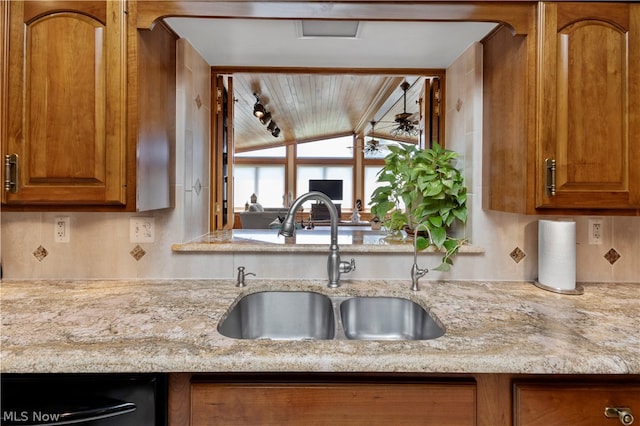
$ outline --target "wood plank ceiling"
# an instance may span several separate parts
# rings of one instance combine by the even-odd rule
[[[261,73],[243,72],[233,74],[234,106],[234,142],[236,151],[241,152],[259,148],[306,142],[321,138],[351,135],[370,134],[370,121],[377,121],[375,132],[377,138],[393,139],[389,133],[394,124],[395,115],[404,111],[403,92],[400,86],[406,79],[411,85],[407,92],[406,111],[412,114],[410,120],[420,120],[418,101],[424,92],[424,76],[382,75],[355,73]],[[253,114],[256,99],[255,93],[282,132],[275,138]],[[418,142],[418,137],[396,139],[401,141]]]
[[[345,21],[324,16],[319,19],[310,3],[300,3],[306,11],[299,11],[282,19],[255,19],[257,11],[251,11],[249,18],[233,15],[219,16],[220,11],[205,19],[170,17],[165,20],[180,36],[187,39],[211,66],[214,73],[233,76],[234,120],[234,148],[239,152],[265,147],[299,143],[335,136],[369,134],[372,119],[380,123],[376,125],[376,139],[387,139],[396,114],[404,112],[401,85],[405,79],[412,84],[407,93],[406,111],[412,113],[411,122],[419,119],[417,100],[424,97],[424,77],[413,84],[418,76],[440,75],[444,81],[444,69],[471,44],[486,35],[496,25],[489,22],[441,22],[415,16],[419,8],[408,13],[405,18],[398,21],[395,13],[402,8],[396,3],[384,9],[363,4],[350,4],[363,15],[348,16],[358,21]],[[256,100],[253,93],[257,94],[281,130],[276,138],[252,114]],[[349,34],[342,22],[353,31],[353,22],[357,23],[355,33]],[[215,2],[194,2],[212,6]],[[198,7],[198,17],[205,10]],[[393,17],[387,14],[393,9]]]

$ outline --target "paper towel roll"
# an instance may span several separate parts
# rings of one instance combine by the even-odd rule
[[[538,225],[538,281],[545,286],[555,289],[562,290],[573,290],[576,286],[576,225],[574,221],[561,221],[539,220]]]

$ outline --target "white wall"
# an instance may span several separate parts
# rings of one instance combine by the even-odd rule
[[[189,127],[204,125],[195,115],[198,110],[188,110],[198,91],[187,89],[209,80],[192,69],[193,65],[184,65],[182,82],[178,84],[178,110],[187,115],[178,118],[176,194],[176,209],[139,214],[81,213],[2,213],[1,248],[4,279],[169,278],[234,278],[237,266],[242,265],[262,278],[321,278],[326,276],[326,254],[257,254],[173,253],[170,244],[183,241],[206,231],[206,212],[209,200],[193,194],[195,181],[209,171],[206,164],[198,163],[198,159],[206,158],[203,133]],[[483,211],[481,205],[482,184],[481,171],[482,100],[481,45],[475,44],[447,69],[447,145],[460,153],[469,192],[470,218],[465,232],[473,244],[484,247],[486,251],[483,255],[459,255],[452,270],[446,274],[430,272],[425,279],[533,280],[537,274],[537,221],[541,217]],[[588,246],[586,237],[587,217],[577,217],[577,280],[583,282],[640,282],[640,217],[604,217],[604,244]],[[357,279],[408,279],[412,255],[357,254],[357,270],[343,277]],[[139,243],[145,254],[138,261],[130,254],[137,244],[129,242],[129,220],[130,216],[151,216],[155,217],[156,237],[155,243]],[[66,244],[53,242],[53,223],[56,215],[71,216],[71,242]],[[434,267],[439,262],[431,255],[421,254],[419,262],[421,267]],[[620,259],[612,265],[603,257],[612,247],[621,255]],[[40,262],[32,253],[41,245],[49,253]],[[509,254],[518,247],[526,256],[516,263]],[[183,51],[184,57],[198,55],[194,50]],[[207,179],[200,181],[205,187]],[[208,194],[208,188],[200,193]]]

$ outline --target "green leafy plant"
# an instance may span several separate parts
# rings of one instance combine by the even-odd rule
[[[467,191],[462,174],[455,166],[458,155],[455,151],[445,149],[436,143],[430,149],[423,149],[411,144],[401,144],[397,146],[389,146],[390,153],[385,157],[385,165],[378,174],[378,182],[386,184],[375,189],[370,202],[372,215],[380,217],[386,229],[392,234],[397,234],[404,230],[411,232],[427,228],[427,238],[419,235],[416,241],[416,250],[424,250],[432,244],[439,250],[444,252],[441,264],[434,270],[447,271],[453,263],[452,258],[465,241],[449,235],[451,226],[456,220],[465,224],[467,217],[467,209],[466,205]]]

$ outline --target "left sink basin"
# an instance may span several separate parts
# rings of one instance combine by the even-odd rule
[[[321,339],[333,339],[335,332],[335,323],[332,303],[330,298],[322,294],[313,292],[288,291],[268,291],[250,294],[243,297],[234,305],[220,324],[217,330],[224,336],[240,339],[263,339],[286,340]]]

